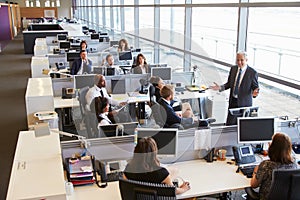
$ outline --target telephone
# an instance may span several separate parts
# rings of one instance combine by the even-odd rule
[[[106,165],[102,162],[98,160],[94,160],[94,170],[96,181],[97,186],[101,188],[105,188],[107,185],[107,181],[108,179],[106,171]],[[97,180],[97,177],[96,172],[99,176],[100,174],[101,180],[101,185],[99,180]]]
[[[249,145],[246,145],[242,146],[238,146],[240,147],[234,146],[232,148],[235,160],[237,165],[244,164],[246,164],[256,162],[255,156],[253,152],[252,147]]]
[[[62,99],[71,99],[76,97],[76,94],[74,88],[62,88]]]

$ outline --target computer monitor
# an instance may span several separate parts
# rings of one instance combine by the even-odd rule
[[[74,82],[75,84],[74,88],[79,89],[86,87],[86,86],[91,87],[94,85],[94,80],[95,74],[86,74],[82,75],[74,75]]]
[[[161,156],[165,157],[176,157],[178,148],[178,129],[170,128],[157,129],[153,128],[139,128],[137,129],[138,133],[138,139],[140,139],[144,137],[151,137],[156,141],[158,149],[158,156],[161,157]]]
[[[253,117],[257,116],[258,111],[259,107],[257,106],[253,106],[251,107],[247,107],[233,108],[229,109],[230,114],[238,117]]]
[[[104,36],[100,34],[99,38],[99,42],[109,42],[109,36]]]
[[[109,125],[104,125],[99,127],[100,136],[105,137],[111,137],[122,136],[121,131],[119,135],[119,131],[117,131],[118,129],[118,125],[116,124],[111,124]]]
[[[106,67],[106,76],[114,76],[115,74],[116,68],[112,67]]]
[[[123,132],[123,136],[126,135],[134,135],[134,132],[135,130],[138,126],[138,122],[128,122],[126,123],[122,123],[124,131]]]
[[[71,47],[71,43],[68,41],[60,41],[59,44],[59,48],[62,49],[70,49]]]
[[[111,79],[111,86],[112,94],[125,94],[126,92],[126,86],[124,77],[123,79]]]
[[[130,51],[125,51],[123,52],[119,52],[119,60],[132,60],[132,52]]]
[[[91,40],[99,40],[99,34],[97,33],[92,33],[91,36]]]
[[[110,47],[117,46],[118,46],[119,41],[115,40],[110,40]]]
[[[68,62],[73,61],[80,58],[80,52],[68,52],[67,55],[67,60]]]
[[[60,41],[66,41],[67,39],[67,34],[57,34],[57,40]]]
[[[272,137],[275,132],[275,118],[273,117],[247,117],[245,118],[238,118],[238,143],[242,144],[249,143],[257,144],[258,143],[266,143],[272,141]]]
[[[105,75],[105,67],[94,67],[93,69],[93,73],[96,74],[100,74]]]
[[[170,67],[155,67],[151,68],[151,76],[157,76],[161,78],[163,80],[168,81],[172,80],[172,68]]]

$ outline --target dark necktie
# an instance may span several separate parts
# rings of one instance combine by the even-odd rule
[[[104,96],[102,89],[100,91],[101,97],[105,97]]]
[[[235,96],[238,95],[238,92],[240,80],[242,71],[242,69],[239,69],[239,71],[237,79],[235,84],[234,93],[233,93]]]

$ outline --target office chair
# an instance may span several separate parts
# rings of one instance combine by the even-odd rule
[[[123,200],[176,200],[175,186],[169,186],[169,185],[153,183],[145,182],[130,180],[126,180],[122,178],[119,181],[119,187],[122,199]]]
[[[91,111],[86,110],[86,105],[87,103],[85,97],[89,89],[89,87],[87,86],[85,87],[80,89],[78,93],[78,99],[79,101],[81,114],[82,118],[82,122],[85,124],[88,137],[93,139],[94,135],[98,135],[98,131],[97,126],[97,119],[95,113],[89,112]]]
[[[300,169],[276,169],[274,170],[273,170],[271,186],[269,196],[269,200],[280,200],[284,199],[289,200],[295,200],[300,199],[299,185],[300,181]],[[259,199],[259,195],[251,188],[245,188],[245,190],[247,194],[247,199],[252,200],[254,200]]]

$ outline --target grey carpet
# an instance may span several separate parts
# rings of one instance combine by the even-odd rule
[[[32,55],[24,55],[23,39],[21,34],[13,40],[9,42],[0,54],[0,87],[1,95],[0,102],[1,108],[0,112],[1,114],[0,121],[1,127],[0,136],[0,153],[1,157],[0,162],[0,178],[1,182],[0,187],[0,200],[5,199],[7,191],[11,170],[12,163],[14,156],[15,148],[19,131],[27,129],[26,111],[25,102],[25,93],[28,79],[30,76],[30,64]]]

